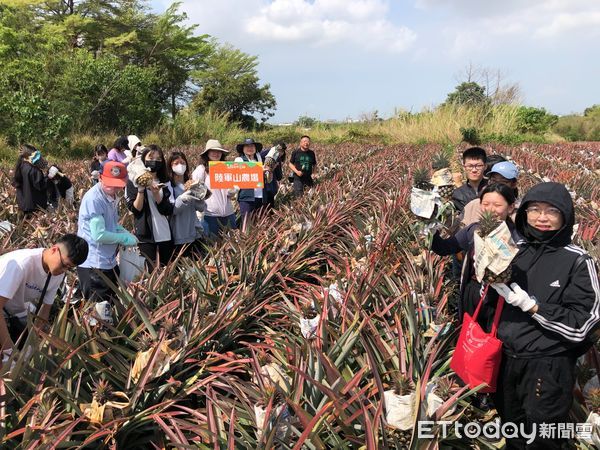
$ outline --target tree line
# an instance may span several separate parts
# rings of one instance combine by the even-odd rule
[[[272,116],[276,103],[268,84],[261,84],[257,72],[257,57],[220,43],[213,36],[197,33],[197,25],[186,25],[186,13],[179,11],[180,4],[176,2],[161,14],[152,13],[147,0],[0,0],[0,135],[12,145],[31,140],[41,145],[50,142],[56,143],[74,133],[96,133],[116,131],[143,135],[163,121],[171,120],[185,107],[201,113],[210,110],[228,115],[229,119],[250,128]]]

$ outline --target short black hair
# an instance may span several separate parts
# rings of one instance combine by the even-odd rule
[[[485,150],[483,148],[479,147],[470,147],[463,152],[462,157],[463,163],[468,159],[482,160],[485,164],[487,160],[487,154]]]
[[[128,144],[128,140],[127,136],[121,136],[116,139],[116,140],[113,146],[115,148],[122,151],[128,149],[129,149]]]
[[[304,139],[305,138],[309,138],[307,139],[311,140],[310,136],[306,135],[302,135],[304,136],[301,136],[300,140]]]
[[[481,202],[485,194],[492,193],[497,193],[501,195],[505,199],[509,205],[513,205],[516,200],[515,191],[510,187],[504,184],[500,183],[493,183],[487,185],[482,191],[479,196]]]
[[[489,173],[494,165],[501,162],[506,162],[507,160],[503,155],[497,154],[491,154],[493,155],[489,155],[486,159],[486,168],[484,172],[484,176],[489,176]]]
[[[87,259],[88,255],[89,247],[87,242],[82,238],[74,234],[64,234],[55,244],[62,244],[67,250],[69,260],[76,266],[80,265]]]

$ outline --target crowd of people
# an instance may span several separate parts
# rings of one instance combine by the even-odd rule
[[[488,156],[483,148],[473,147],[463,151],[462,160],[467,181],[453,192],[452,200],[462,225],[460,231],[449,237],[434,236],[432,250],[441,255],[455,255],[455,265],[461,267],[458,322],[465,313],[472,315],[479,303],[483,302],[478,321],[488,331],[500,297],[507,303],[502,312],[498,335],[503,343],[503,356],[497,389],[493,401],[503,421],[531,425],[541,423],[567,423],[573,398],[574,370],[577,359],[592,347],[592,335],[600,320],[600,290],[595,262],[584,250],[572,244],[575,215],[573,201],[565,186],[550,181],[536,185],[520,199],[518,185],[519,170],[514,163],[496,155]],[[96,184],[81,198],[77,235],[67,235],[48,249],[20,250],[4,255],[0,261],[0,301],[6,313],[0,316],[0,338],[5,358],[9,356],[24,325],[30,305],[40,304],[32,310],[45,320],[65,270],[76,266],[83,296],[101,306],[100,319],[109,321],[119,275],[117,257],[120,247],[137,247],[146,260],[150,271],[177,256],[189,256],[200,251],[198,236],[218,238],[225,228],[234,228],[260,210],[275,207],[275,198],[287,167],[294,194],[300,196],[312,185],[317,161],[308,136],[303,136],[286,165],[286,144],[277,142],[279,157],[273,171],[273,179],[258,189],[216,189],[211,187],[209,162],[230,160],[230,152],[218,140],[210,139],[199,155],[200,164],[192,171],[185,153],[176,150],[167,156],[157,145],[144,146],[135,135],[118,138],[110,152],[102,145],[97,146],[90,173]],[[49,199],[73,199],[72,184],[57,166],[48,166],[38,149],[24,145],[13,177],[19,206],[25,215],[48,206]],[[507,226],[519,250],[511,264],[512,274],[510,283],[481,283],[474,275],[474,237],[481,212],[490,212]],[[235,147],[238,162],[264,162],[270,150],[249,137]],[[141,186],[127,176],[127,166],[138,157],[153,177],[149,186]],[[527,447],[522,439],[508,439],[508,448],[558,449],[566,443],[562,439],[538,439]],[[118,201],[123,190],[134,224],[132,232],[120,224]],[[205,186],[208,196],[200,198],[191,195],[185,186],[191,180]],[[232,200],[237,200],[239,217]]]

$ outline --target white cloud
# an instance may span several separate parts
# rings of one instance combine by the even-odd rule
[[[540,38],[557,36],[575,29],[582,29],[595,28],[600,26],[600,9],[595,12],[563,13],[556,15],[551,22],[546,25],[540,26],[536,31],[535,35]]]
[[[388,3],[382,0],[313,0],[275,0],[261,8],[259,12],[246,23],[245,30],[252,36],[268,42],[297,42],[317,46],[324,46],[338,43],[349,44],[371,50],[380,50],[392,52],[402,52],[411,46],[416,39],[416,33],[406,27],[395,25],[387,19]]]

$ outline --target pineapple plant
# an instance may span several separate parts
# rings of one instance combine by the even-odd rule
[[[589,391],[587,397],[586,402],[590,410],[595,413],[600,413],[600,388],[594,388]]]
[[[424,168],[417,168],[413,174],[413,185],[418,189],[425,190],[429,191],[433,189],[433,185],[430,182],[430,175],[428,170]]]
[[[476,232],[481,238],[485,238],[491,234],[501,223],[501,222],[494,213],[487,211],[483,211],[480,215],[479,226]],[[499,274],[496,274],[486,268],[484,277],[484,281],[488,283],[509,283],[513,274],[510,265],[506,270]]]
[[[108,381],[101,379],[94,384],[93,397],[98,403],[103,404],[107,402],[112,398],[113,390]]]
[[[413,380],[403,374],[399,375],[392,380],[393,389],[384,392],[384,396],[386,405],[386,420],[388,423],[387,435],[388,439],[394,443],[395,448],[408,448],[411,442],[413,433],[413,418],[415,398],[415,386]]]

